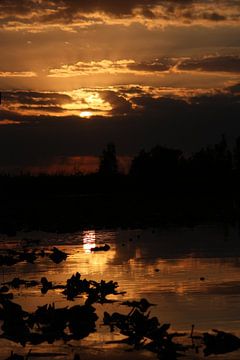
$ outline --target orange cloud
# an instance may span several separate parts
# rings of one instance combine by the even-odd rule
[[[24,72],[26,71],[0,71],[0,79],[1,77],[4,78],[21,77],[29,78],[34,77],[35,77],[38,75],[34,72],[30,71]]]
[[[76,28],[90,26],[100,24],[116,24],[129,25],[134,22],[138,22],[149,27],[156,26],[163,26],[171,24],[180,24],[184,25],[195,24],[201,24],[203,25],[224,23],[233,25],[239,23],[239,1],[229,0],[183,0],[179,1],[175,0],[150,0],[146,1],[142,0],[95,0],[83,1],[61,0],[42,1],[34,0],[2,0],[0,3],[0,26],[5,29],[11,30],[22,29],[27,29],[30,31],[40,31],[57,27],[65,30],[72,31]]]
[[[84,62],[80,61],[74,64],[67,64],[63,65],[59,68],[54,68],[49,70],[48,77],[64,78],[104,74],[109,75],[114,75],[129,74],[139,76],[146,76],[154,74],[156,76],[184,71],[193,72],[212,72],[236,73],[240,73],[240,56],[236,55],[221,56],[213,55],[197,58],[186,57],[178,58],[165,58],[155,59],[151,61],[146,61],[138,62],[132,59],[124,59],[113,61],[107,60]]]

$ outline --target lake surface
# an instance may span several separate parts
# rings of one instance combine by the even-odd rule
[[[128,309],[120,304],[122,300],[138,300],[143,297],[157,305],[151,308],[151,315],[159,318],[160,322],[171,323],[173,330],[190,332],[191,325],[195,324],[196,332],[208,331],[213,328],[232,332],[240,336],[240,243],[238,227],[230,227],[226,225],[214,225],[191,228],[179,228],[105,231],[101,230],[90,230],[73,234],[19,233],[13,238],[1,237],[1,251],[12,248],[20,249],[31,240],[39,240],[39,244],[30,248],[51,249],[54,245],[69,254],[67,260],[58,265],[46,258],[38,259],[35,264],[22,263],[15,266],[0,268],[0,282],[10,281],[15,277],[38,280],[44,276],[57,284],[65,284],[67,279],[78,270],[84,278],[95,280],[113,280],[119,282],[119,291],[126,291],[125,295],[114,297],[120,301],[113,304],[95,305],[99,316],[98,331],[82,341],[70,344],[58,343],[51,345],[44,344],[40,346],[24,348],[9,341],[0,339],[1,352],[0,359],[5,359],[10,353],[11,349],[25,355],[30,348],[40,356],[41,353],[54,352],[59,354],[50,358],[59,359],[72,359],[74,351],[81,353],[81,359],[103,358],[120,359],[126,358],[155,359],[155,355],[148,352],[128,353],[118,345],[108,344],[106,341],[120,339],[119,333],[111,334],[107,328],[101,326],[104,311],[112,312],[116,311],[127,313]],[[38,305],[55,302],[56,307],[69,306],[84,303],[84,298],[68,303],[59,290],[49,292],[45,295],[41,295],[40,288],[22,288],[14,292],[14,301],[22,305],[25,310],[34,311]],[[211,359],[240,359],[240,351],[218,356],[210,356]],[[107,243],[111,246],[110,251],[93,253],[89,249]],[[190,354],[189,359],[200,359],[201,355]]]

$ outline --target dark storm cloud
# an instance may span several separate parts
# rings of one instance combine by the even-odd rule
[[[239,73],[240,71],[240,56],[210,56],[200,59],[187,59],[182,61],[178,64],[178,68],[179,70],[190,71],[195,71],[218,72],[234,72]]]
[[[61,122],[61,120],[60,119],[64,119],[62,120],[66,121],[70,120],[73,121],[74,119],[79,120],[79,116],[63,116],[59,119],[59,116],[49,115],[31,115],[20,113],[15,111],[7,110],[1,110],[0,113],[0,124],[1,126],[1,121],[3,122],[7,120],[11,121],[12,122],[10,126],[12,126],[14,123],[22,125],[34,125],[39,124],[39,125],[55,123],[57,127],[56,122]],[[23,106],[22,108],[28,108]],[[42,106],[38,108],[42,109]],[[52,112],[58,112],[56,110]],[[8,127],[8,125],[5,126]]]
[[[113,115],[117,115],[128,114],[132,112],[132,107],[130,102],[126,100],[123,96],[118,95],[116,92],[112,91],[104,91],[102,92],[101,93],[101,98],[111,104],[112,108],[111,112]]]
[[[25,115],[30,112],[35,112],[36,115],[41,112],[45,113],[63,113],[64,111],[62,105],[72,103],[72,98],[68,95],[51,92],[22,91],[15,91],[11,92],[7,91],[2,93],[2,106],[4,109],[4,111],[13,111],[13,114],[18,114],[18,116]],[[11,116],[7,119],[14,121],[15,116]],[[21,121],[24,121],[24,117],[21,117]],[[5,120],[3,116],[1,119]],[[0,112],[1,117],[2,112]]]
[[[218,93],[220,94],[210,95],[199,95],[191,98],[191,104],[196,105],[204,110],[205,107],[210,107],[215,109],[216,110],[223,108],[227,108],[231,109],[231,106],[235,107],[236,106],[238,107],[240,104],[240,96],[238,95],[233,94],[229,93]],[[236,115],[238,114],[237,112]]]
[[[43,12],[47,10],[49,11],[49,18],[52,19],[56,18],[60,14],[70,21],[76,12],[80,11],[84,13],[90,13],[96,11],[101,11],[119,16],[124,15],[131,14],[134,9],[138,7],[142,7],[146,10],[148,10],[152,7],[160,4],[168,6],[169,11],[172,12],[172,6],[184,6],[192,3],[195,1],[187,1],[185,0],[181,1],[181,5],[179,5],[178,1],[150,0],[87,0],[83,1],[69,0],[55,0],[39,2],[38,0],[2,0],[0,4],[0,9],[4,10],[7,15],[29,15],[34,11]],[[55,14],[51,12],[56,10]]]
[[[159,19],[164,20],[187,21],[203,20],[211,22],[238,21],[239,17],[238,5],[237,1],[231,0],[180,0],[89,0],[78,1],[74,0],[47,0],[43,1],[35,0],[2,0],[0,3],[0,12],[1,14],[0,21],[5,28],[8,23],[11,26],[17,23],[22,25],[33,24],[59,24],[63,23],[68,24],[73,24],[79,22],[93,24],[105,21],[103,13],[111,18],[120,18],[124,19],[138,16],[150,20]],[[98,15],[91,18],[91,14],[98,14]]]
[[[119,93],[124,95],[129,94],[140,94],[144,93],[144,91],[141,87],[136,85],[137,86],[130,86],[126,88],[127,87],[119,87],[118,90]]]
[[[238,83],[233,85],[229,87],[228,86],[228,91],[234,94],[239,94],[240,96],[240,83]]]
[[[0,112],[0,122],[7,120],[10,120],[17,123],[18,122],[19,122],[19,114],[17,112],[3,109],[1,109]],[[21,119],[23,117],[21,116],[20,116]]]
[[[17,103],[29,105],[58,105],[68,103],[72,101],[72,98],[68,95],[50,92],[46,92],[26,91],[17,91],[13,92],[7,91],[9,92],[3,92],[2,97],[3,102],[12,103]]]
[[[162,97],[154,98],[150,96],[146,95],[144,96],[140,96],[132,99],[133,103],[140,107],[141,111],[148,113],[157,115],[160,113],[161,115],[165,113],[166,112],[173,111],[173,113],[178,113],[176,112],[180,109],[185,109],[189,106],[186,101],[179,99],[175,99],[166,97]]]
[[[44,106],[33,106],[35,107],[23,105],[21,106],[20,106],[17,108],[21,111],[22,110],[32,111],[31,110],[44,112],[57,113],[63,113],[65,111],[64,109],[57,106],[50,106],[52,105]]]
[[[156,72],[157,73],[165,72],[171,69],[176,61],[169,58],[164,58],[160,59],[156,59],[152,61],[138,62],[132,60],[122,59],[114,61],[104,59],[99,61],[84,62],[80,61],[74,64],[65,64],[58,68],[53,68],[49,70],[48,77],[68,77],[89,75],[98,74],[116,74],[131,73],[137,75],[148,74]]]
[[[200,58],[165,58],[155,59],[151,61],[144,61],[138,62],[134,60],[129,60],[123,59],[115,61],[106,60],[86,62],[81,61],[74,64],[65,64],[58,68],[49,69],[48,77],[61,78],[104,74],[110,75],[115,74],[131,74],[140,76],[144,75],[163,74],[168,72],[185,71],[212,72],[240,73],[240,56],[236,55],[220,56],[207,56]]]
[[[214,21],[218,22],[219,21],[223,21],[227,19],[227,17],[216,12],[210,12],[208,13],[204,13],[203,15],[203,19]]]
[[[158,59],[151,62],[144,62],[132,64],[128,65],[128,69],[131,70],[142,72],[161,72],[168,71],[171,67],[172,63],[171,59],[164,59],[158,60]]]

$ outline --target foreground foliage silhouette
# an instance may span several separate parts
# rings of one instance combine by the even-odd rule
[[[64,252],[60,250],[55,247],[52,248],[51,252],[43,250],[39,251],[35,250],[24,249],[21,251],[11,250],[13,249],[7,250],[7,254],[1,255],[0,256],[0,266],[12,266],[25,261],[28,263],[32,264],[39,258],[41,258],[47,256],[55,263],[58,264],[65,260],[66,260],[68,255]]]
[[[111,281],[107,282],[103,280],[99,282],[91,280],[81,279],[81,273],[77,273],[67,280],[67,285],[58,285],[54,286],[45,278],[40,279],[42,286],[49,286],[49,290],[56,289],[64,289],[63,294],[67,296],[68,300],[72,300],[81,294],[85,294],[87,298],[84,304],[70,307],[56,308],[54,303],[40,306],[32,313],[23,310],[21,306],[4,297],[0,297],[0,319],[3,323],[0,337],[23,345],[30,344],[34,346],[45,342],[52,344],[59,339],[65,342],[83,339],[96,331],[96,322],[98,318],[93,303],[99,303],[103,304],[109,301],[106,296],[110,294],[117,295],[122,293],[117,292],[118,283]],[[240,349],[240,339],[231,333],[215,330],[211,333],[204,333],[199,336],[193,336],[193,327],[190,336],[192,344],[182,344],[179,340],[175,342],[175,338],[186,337],[186,333],[169,332],[170,324],[160,323],[157,317],[151,317],[149,309],[153,306],[148,300],[143,298],[138,301],[125,301],[120,305],[132,308],[128,314],[104,312],[103,325],[108,326],[111,332],[118,330],[124,339],[116,342],[126,344],[135,350],[147,350],[156,354],[160,360],[174,360],[182,356],[190,349],[198,353],[201,348],[205,357],[214,354],[223,354]],[[38,286],[40,282],[30,282],[16,278],[2,286],[5,292],[9,291],[7,285],[16,288],[22,285],[27,286]],[[12,353],[8,359],[23,360],[23,356]]]
[[[79,340],[87,336],[91,333],[96,331],[96,321],[98,317],[95,312],[95,308],[90,305],[78,305],[68,308],[68,307],[56,309],[54,304],[46,305],[37,308],[37,310],[33,313],[29,313],[23,310],[21,306],[8,300],[2,300],[1,303],[2,306],[0,314],[0,318],[3,322],[2,329],[3,333],[1,337],[20,344],[24,346],[28,343],[36,345],[46,342],[50,344],[59,339],[66,341],[75,340]]]

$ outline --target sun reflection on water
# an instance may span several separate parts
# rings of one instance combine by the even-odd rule
[[[89,230],[87,231],[83,231],[81,235],[82,241],[82,246],[83,252],[78,252],[72,255],[72,259],[76,260],[76,263],[81,264],[81,267],[86,275],[90,273],[96,275],[97,274],[102,277],[109,277],[105,273],[109,265],[113,260],[116,256],[116,248],[112,243],[109,251],[93,252],[90,250],[103,244],[102,242],[101,235],[100,238],[95,230]]]
[[[96,247],[96,234],[94,230],[90,231],[84,231],[83,234],[83,248],[85,253],[91,253],[91,249]]]

